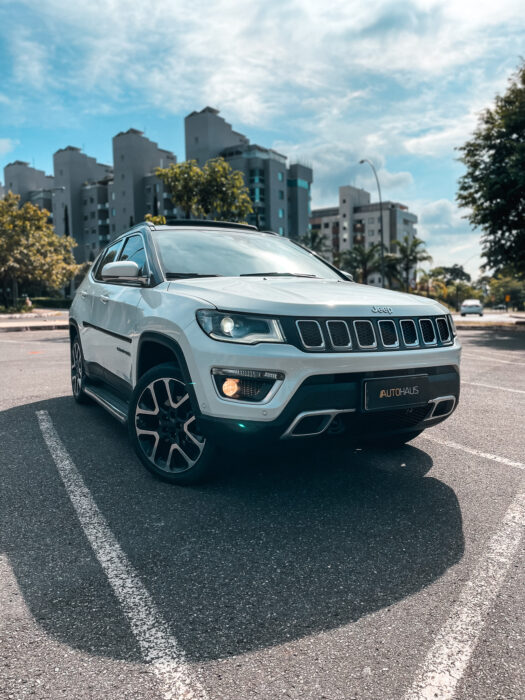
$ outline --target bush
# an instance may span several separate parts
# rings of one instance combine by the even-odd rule
[[[71,298],[57,297],[30,297],[34,309],[35,308],[66,309],[67,309],[71,306],[72,300]]]

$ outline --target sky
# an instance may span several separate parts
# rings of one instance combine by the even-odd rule
[[[184,115],[210,105],[254,143],[273,148],[314,168],[313,208],[337,204],[339,185],[350,184],[368,189],[376,200],[376,187],[370,167],[358,164],[361,158],[370,158],[377,168],[384,199],[405,203],[419,218],[418,235],[424,239],[436,265],[462,264],[476,278],[481,262],[479,232],[473,231],[454,201],[458,178],[464,171],[456,150],[471,136],[481,111],[492,105],[495,95],[505,91],[508,79],[525,53],[525,9],[517,0],[415,0],[411,2],[372,0],[249,0],[143,0],[139,3],[127,0],[0,0],[0,181],[6,164],[21,159],[51,174],[53,152],[70,144],[105,163],[111,163],[111,137],[133,126],[184,160]]]

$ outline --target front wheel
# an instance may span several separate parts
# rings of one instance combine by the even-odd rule
[[[195,410],[192,399],[177,367],[171,363],[160,365],[145,373],[138,383],[133,393],[129,409],[128,426],[131,440],[135,451],[144,466],[159,479],[182,485],[188,485],[203,481],[212,471],[215,449],[197,430]]]
[[[89,397],[84,393],[85,380],[84,359],[82,349],[78,335],[75,335],[71,343],[70,349],[71,359],[71,383],[73,396],[76,402],[82,404],[89,403],[90,401]]]

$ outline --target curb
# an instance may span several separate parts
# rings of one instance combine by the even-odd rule
[[[509,323],[491,324],[483,325],[479,323],[475,324],[455,323],[456,330],[489,330],[521,331],[525,331],[525,322],[521,321],[514,323]]]
[[[6,332],[29,331],[54,330],[67,330],[69,325],[68,322],[57,322],[53,323],[41,323],[15,324],[8,326],[0,327],[0,333]]]

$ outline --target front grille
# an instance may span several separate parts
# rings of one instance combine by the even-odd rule
[[[398,347],[399,343],[397,331],[395,323],[391,320],[382,320],[378,322],[380,331],[381,337],[382,342],[385,347],[391,347],[393,348]]]
[[[452,345],[454,341],[449,317],[439,316],[440,317],[392,318],[375,318],[365,319],[361,318],[303,319],[296,320],[289,317],[281,317],[280,321],[289,342],[304,351],[315,352],[369,352],[403,350],[414,350]]]
[[[442,342],[446,342],[450,340],[451,336],[450,329],[446,319],[447,318],[441,317],[436,321],[440,338]]]
[[[362,348],[372,348],[376,347],[376,338],[372,322],[367,320],[361,320],[359,321],[354,321],[354,326],[357,337],[358,343]]]
[[[405,345],[409,346],[418,345],[418,338],[416,326],[414,321],[410,319],[400,321],[403,338]]]
[[[311,349],[324,348],[324,342],[319,323],[314,320],[299,320],[297,323],[297,327],[303,344],[306,348]]]
[[[424,343],[428,345],[429,344],[435,344],[437,339],[436,340],[436,336],[433,323],[430,319],[421,319],[419,321]]]
[[[332,346],[336,349],[347,349],[351,347],[351,339],[348,327],[345,321],[336,320],[327,321],[327,325]]]

